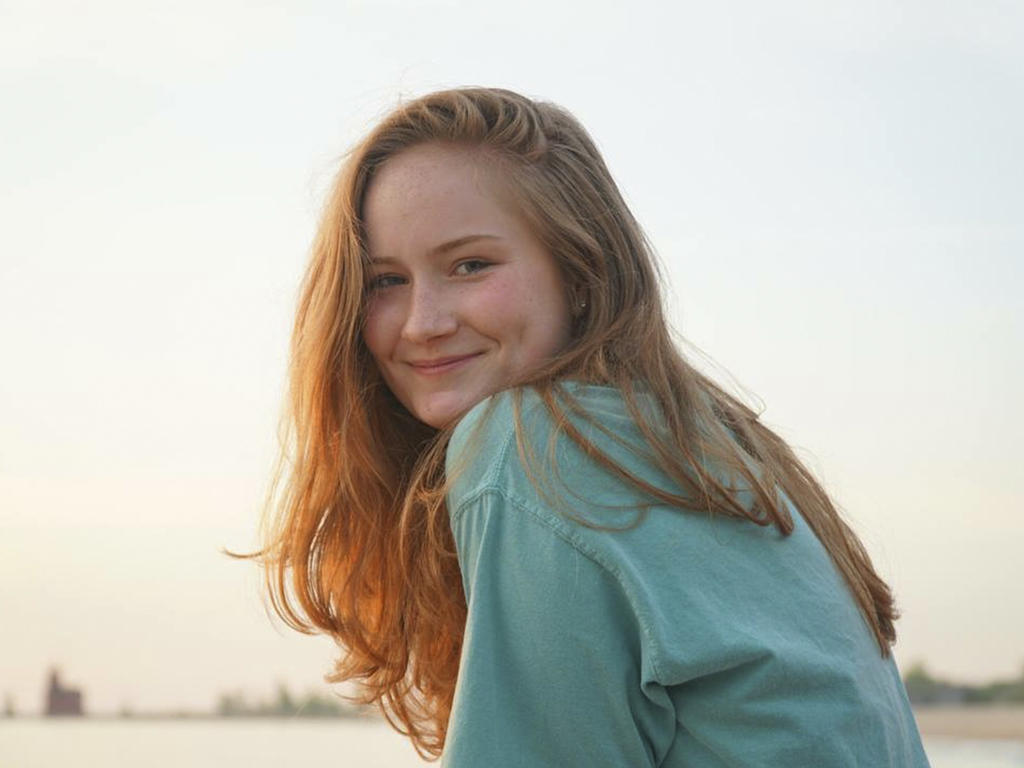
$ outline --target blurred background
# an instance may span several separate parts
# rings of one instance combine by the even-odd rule
[[[1024,668],[1023,444],[1024,330],[1019,295],[1024,285],[1024,7],[1008,0],[660,3],[349,0],[330,2],[0,0],[0,696],[16,714],[40,713],[51,665],[83,690],[88,713],[214,711],[227,695],[272,698],[280,688],[323,695],[334,646],[280,627],[265,614],[256,566],[224,557],[220,548],[251,549],[274,458],[292,310],[324,190],[346,149],[398,101],[454,85],[497,85],[562,104],[588,127],[665,265],[673,322],[720,379],[764,405],[763,419],[790,440],[832,491],[896,593],[903,612],[895,654],[903,670],[921,662],[936,676],[972,684],[1019,676]]]

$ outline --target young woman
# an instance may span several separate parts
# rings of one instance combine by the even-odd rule
[[[423,753],[455,766],[919,766],[928,764],[889,648],[895,637],[893,596],[819,484],[758,416],[694,369],[673,344],[649,247],[590,138],[567,112],[502,89],[461,89],[430,94],[396,109],[349,155],[333,187],[313,249],[294,328],[290,408],[291,450],[263,556],[276,609],[295,628],[331,634],[342,650],[332,681],[353,681]]]

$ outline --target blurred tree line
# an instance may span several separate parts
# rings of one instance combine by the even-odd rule
[[[316,718],[364,716],[370,713],[371,709],[349,703],[336,696],[310,693],[303,697],[294,697],[284,684],[278,686],[276,696],[270,700],[250,701],[240,692],[223,693],[218,700],[216,715],[223,717],[305,717]]]
[[[990,683],[976,686],[955,683],[933,677],[928,671],[923,663],[919,662],[912,665],[903,678],[910,699],[913,704],[1024,704],[1024,665],[1017,679]]]

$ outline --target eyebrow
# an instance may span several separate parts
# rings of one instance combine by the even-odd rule
[[[434,257],[442,255],[465,245],[481,240],[500,240],[500,236],[489,234],[480,233],[478,234],[471,234],[459,237],[435,246],[428,251],[428,256]],[[385,257],[375,257],[371,258],[371,263],[387,263],[396,261],[396,259]]]

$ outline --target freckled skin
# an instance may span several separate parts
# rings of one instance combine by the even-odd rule
[[[478,157],[464,149],[428,144],[406,150],[388,160],[372,181],[364,204],[369,256],[374,263],[363,338],[387,385],[408,410],[421,421],[439,428],[451,423],[482,399],[506,387],[511,379],[538,367],[564,348],[569,338],[571,314],[560,272],[553,257],[512,207],[501,196]],[[437,247],[462,242],[439,252]]]

